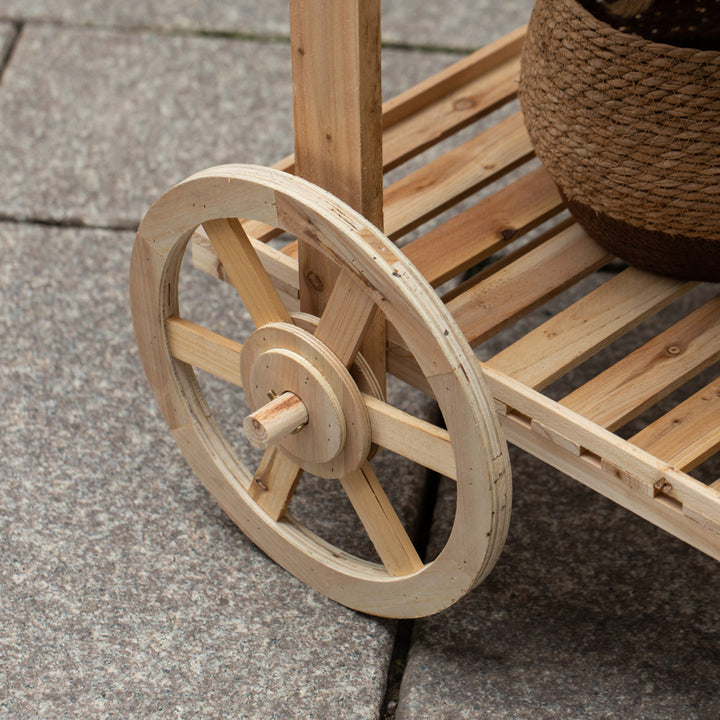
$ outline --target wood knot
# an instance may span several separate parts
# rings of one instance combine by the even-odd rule
[[[476,102],[474,98],[470,97],[463,97],[458,99],[453,102],[453,109],[459,111],[470,110],[476,106]]]
[[[316,292],[320,293],[324,291],[324,284],[321,278],[314,271],[308,271],[305,276],[308,283],[312,289]]]

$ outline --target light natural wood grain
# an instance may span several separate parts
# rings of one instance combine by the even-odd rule
[[[155,229],[157,241],[139,236],[133,256],[133,310],[141,354],[158,401],[177,441],[191,465],[225,509],[253,541],[299,577],[339,601],[364,611],[393,616],[419,616],[447,606],[487,575],[499,555],[507,530],[510,505],[509,469],[506,451],[497,431],[493,401],[485,389],[475,358],[439,299],[419,273],[381,233],[357,213],[328,194],[296,178],[265,169],[239,166],[222,169],[219,179],[207,171],[163,195],[149,211],[142,225]],[[212,219],[213,200],[203,189],[235,184],[236,205],[229,217],[253,217],[253,202],[244,205],[243,198],[267,198],[270,191],[280,227],[325,252],[373,298],[379,298],[386,315],[433,390],[447,424],[457,480],[457,512],[453,532],[432,564],[389,560],[399,547],[408,558],[411,551],[402,535],[372,531],[373,541],[391,570],[351,556],[321,539],[286,514],[279,522],[270,517],[283,509],[292,491],[294,473],[282,473],[284,488],[271,515],[252,497],[254,477],[233,453],[215,422],[190,365],[174,359],[167,343],[167,317],[181,316],[176,289],[184,247],[196,227]],[[263,325],[243,343],[239,361],[249,358],[248,345],[258,333],[260,353],[295,352],[299,349],[261,335],[279,328],[306,334],[319,359],[311,362],[313,370],[335,361],[338,373],[349,371],[325,345],[306,331],[283,322]],[[359,510],[364,524],[395,527],[371,476],[362,472],[378,510]],[[194,215],[186,214],[187,228],[177,228],[173,219],[176,200],[186,198],[189,185],[193,188]],[[413,421],[405,433],[415,440],[424,434],[447,446],[440,432]],[[422,461],[420,450],[410,453]],[[468,427],[475,430],[464,439]],[[244,372],[240,374],[247,393]]]
[[[363,400],[367,408],[371,424],[372,442],[453,479],[456,475],[455,461],[448,432],[422,419],[404,412],[365,393]],[[240,367],[241,345],[186,320],[178,318],[168,318],[168,334],[171,354],[178,359],[236,385],[242,386]],[[282,424],[292,430],[308,418],[304,417]],[[266,447],[257,442],[253,442],[256,447]]]
[[[522,176],[517,180],[403,247],[403,252],[423,274],[430,284],[435,287],[462,273],[493,254],[561,210],[563,205],[555,184],[543,168],[538,168]]]
[[[686,471],[691,470],[720,449],[720,378],[708,385],[677,406],[671,411],[646,427],[631,438],[631,442],[651,453],[675,468]]]
[[[380,79],[380,0],[347,0],[341,3],[330,0],[291,0],[290,7],[296,174],[328,190],[360,212],[378,226],[382,226],[382,114]]]
[[[382,124],[384,129],[382,141],[382,164],[386,171],[419,153],[516,96],[517,90],[519,60],[526,29],[522,27],[468,56],[388,101],[382,107]],[[243,227],[250,236],[265,243],[280,232],[272,225],[253,221],[243,221]],[[293,174],[297,171],[293,154],[273,164],[274,168]]]
[[[297,169],[359,211],[300,181],[263,169],[232,166],[200,172],[159,199],[143,220],[132,256],[131,302],[141,358],[161,410],[185,456],[211,492],[250,538],[304,581],[353,608],[393,616],[415,616],[443,609],[486,576],[500,554],[509,519],[510,485],[504,437],[715,558],[720,559],[720,493],[682,473],[719,448],[718,380],[626,442],[597,423],[615,426],[718,358],[717,307],[708,304],[565,400],[582,414],[550,400],[528,386],[541,388],[686,291],[691,285],[654,278],[630,269],[540,327],[480,368],[464,340],[478,343],[540,305],[610,259],[574,227],[535,240],[459,287],[444,307],[423,281],[419,269],[436,286],[484,259],[560,210],[559,196],[543,169],[532,171],[407,247],[413,266],[382,236],[384,194],[386,229],[396,238],[527,161],[532,152],[519,115],[511,117],[382,191],[382,166],[393,167],[512,98],[524,30],[518,31],[386,103],[380,140],[379,1],[291,0]],[[362,452],[340,477],[384,565],[368,563],[321,539],[285,512],[301,473],[297,458],[269,449],[255,474],[242,464],[225,441],[192,370],[199,367],[246,388],[309,379],[314,414],[326,423],[345,423],[354,407],[368,424]],[[376,444],[457,479],[456,513],[450,538],[434,562],[423,565],[366,458]],[[290,327],[317,337],[295,343],[273,333],[243,346],[182,319],[176,286],[185,245],[198,225],[220,228],[221,257],[204,247],[197,253],[206,268],[233,281],[261,328]],[[391,407],[381,399],[386,363],[389,370],[432,395],[440,405],[447,431]],[[282,252],[260,250],[251,236],[286,230],[300,239],[299,264],[292,243]],[[310,462],[336,449],[326,436],[306,450]],[[302,309],[323,318],[288,323],[302,296]],[[383,320],[370,320],[377,305],[386,313],[390,328],[385,338]],[[238,365],[252,357],[263,359],[238,376]],[[354,395],[350,408],[331,398]]]
[[[231,282],[238,292],[256,325],[260,326],[272,322],[291,322],[289,311],[285,307],[245,232],[236,218],[206,220],[203,226]]]
[[[370,419],[372,439],[374,443],[452,479],[457,479],[457,470],[449,433],[444,429],[423,420],[365,394],[364,399]]]
[[[540,390],[589,357],[692,288],[694,284],[657,276],[634,268],[629,268],[580,299],[539,326],[487,361],[488,366],[498,369],[531,387]]]
[[[166,326],[170,355],[179,360],[238,386],[242,386],[240,367],[241,344],[183,318],[172,316],[167,319]]]
[[[308,422],[309,417],[307,409],[301,398],[291,392],[284,392],[254,412],[248,415],[243,421],[243,431],[249,443],[259,449],[265,449],[277,443],[287,435],[291,433],[300,431]]]
[[[607,262],[612,257],[585,234],[579,226],[574,225],[491,275],[459,296],[452,299],[447,306],[471,345],[476,345],[509,325],[519,317],[528,313]]]
[[[391,576],[404,576],[423,569],[423,563],[369,463],[365,463],[362,467],[351,474],[341,478],[340,482],[382,561]]]
[[[399,165],[516,97],[519,79],[520,53],[512,51],[519,45],[517,39],[509,44],[504,43],[497,51],[482,50],[452,66],[439,77],[433,77],[427,89],[414,88],[384,106],[383,156],[385,169],[389,170]],[[399,117],[403,112],[407,113],[412,107],[414,111],[403,118]]]
[[[372,442],[452,479],[456,477],[455,461],[449,435],[446,430],[398,409],[370,395],[364,394],[363,399],[370,419]],[[195,367],[241,387],[240,359],[241,345],[184,319],[173,317],[167,323],[171,355]],[[281,432],[285,429],[293,430],[300,424],[307,421],[307,412],[303,405],[304,417],[297,416],[282,423]],[[263,445],[259,440],[249,442],[257,447],[265,447],[271,442],[277,440],[274,433],[265,432],[273,437]],[[264,419],[260,416],[260,423],[264,425]]]
[[[532,156],[532,147],[519,112],[504,120],[388,187],[384,194],[385,212],[385,231],[389,237],[394,238],[404,234],[508,172]]]
[[[343,364],[348,366],[352,363],[376,311],[376,306],[372,295],[349,274],[342,274],[337,281],[327,305],[324,310],[314,334],[317,339],[329,347]]]
[[[284,305],[292,312],[299,310],[299,285],[297,259],[268,245],[250,237],[252,247],[269,276]],[[202,227],[199,227],[193,235],[192,240],[192,260],[195,267],[225,282],[230,282],[225,270]]]
[[[358,211],[379,228],[383,226],[382,100],[381,93],[380,0],[291,0],[290,7],[296,174],[322,187]],[[301,307],[303,311],[320,316],[327,303],[338,272],[337,267],[315,248],[301,242],[298,249]],[[378,313],[362,339],[363,352],[383,388],[385,383],[384,320]]]
[[[321,477],[336,478],[353,471],[366,459],[371,445],[369,419],[359,390],[347,369],[329,349],[311,334],[293,325],[283,324],[271,324],[258,329],[245,342],[241,359],[241,370],[248,403],[253,411],[266,405],[270,396],[276,396],[288,391],[298,396],[302,401],[308,414],[308,422],[301,432],[287,435],[277,442],[284,451],[306,470]]]
[[[284,516],[303,473],[302,469],[293,461],[276,448],[269,448],[265,453],[254,475],[248,491],[250,496],[261,509],[273,520],[277,521]]]
[[[720,494],[687,475],[672,468],[664,461],[622,439],[500,372],[486,366],[485,375],[494,396],[507,408],[500,418],[508,440],[609,498],[720,561]],[[553,429],[554,433],[582,449],[580,454],[534,430],[535,423]]]
[[[620,427],[720,358],[720,297],[716,297],[649,341],[561,400],[561,404],[572,409],[597,424],[612,430]]]

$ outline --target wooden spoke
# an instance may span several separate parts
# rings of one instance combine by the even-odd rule
[[[291,312],[299,310],[298,272],[297,259],[288,255],[285,248],[277,250],[249,235],[253,248],[270,277],[284,304]],[[194,267],[198,268],[219,279],[228,283],[229,279],[223,266],[204,229],[200,225],[192,236],[192,258]]]
[[[446,430],[398,409],[369,395],[363,395],[370,419],[373,443],[420,464],[449,478],[456,479],[457,475],[455,459],[449,434]]]
[[[407,575],[422,569],[423,563],[370,465],[366,462],[356,471],[340,479],[342,485],[389,574],[395,576]]]
[[[303,472],[299,466],[275,447],[271,447],[265,452],[256,472],[249,490],[250,495],[261,508],[274,520],[279,520],[285,513]]]
[[[174,358],[236,385],[242,387],[240,368],[240,359],[242,345],[188,320],[175,316],[167,318],[166,325],[170,353]]]
[[[204,221],[203,226],[231,282],[237,290],[257,327],[273,322],[291,322],[290,315],[262,264],[240,222],[233,218]]]
[[[315,332],[315,337],[327,345],[346,366],[351,364],[363,339],[364,333],[374,316],[376,308],[371,296],[357,281],[352,279],[347,273],[342,273],[338,279]]]

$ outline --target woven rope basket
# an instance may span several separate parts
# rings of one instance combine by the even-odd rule
[[[643,269],[683,278],[720,281],[720,51],[672,47],[616,30],[600,21],[574,0],[537,0],[530,22],[522,63],[520,97],[526,125],[538,156],[559,186],[571,212],[595,240],[623,259]]]

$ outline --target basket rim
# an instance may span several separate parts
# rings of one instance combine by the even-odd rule
[[[559,6],[561,1],[567,7],[575,10],[582,21],[592,30],[596,32],[602,32],[612,39],[616,38],[619,44],[630,45],[636,48],[652,52],[660,56],[670,56],[676,59],[691,57],[709,63],[720,62],[720,50],[703,50],[696,48],[656,42],[648,39],[638,34],[623,32],[600,20],[577,0],[553,0],[552,5]]]

